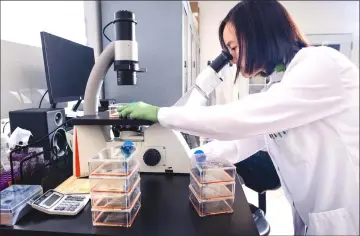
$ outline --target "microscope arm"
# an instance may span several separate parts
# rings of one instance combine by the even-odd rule
[[[110,42],[98,58],[90,74],[86,87],[84,98],[84,115],[96,115],[98,111],[98,102],[102,84],[105,75],[111,66],[114,60],[115,56],[115,47],[114,42]]]
[[[176,102],[174,106],[194,106],[205,105],[206,102],[209,98],[209,96],[216,88],[222,81],[222,80],[218,74],[209,66],[199,74],[196,79],[195,85],[194,85]]]
[[[175,104],[174,106],[186,106],[190,105],[194,106],[205,105],[206,101],[208,100],[210,95],[223,80],[222,80],[218,74],[225,66],[227,64],[232,60],[232,55],[225,51],[222,51],[220,55],[208,66],[197,76],[196,80],[195,85],[191,87],[189,91],[182,96]]]

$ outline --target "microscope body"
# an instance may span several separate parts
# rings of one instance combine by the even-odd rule
[[[140,172],[163,173],[190,173],[190,158],[192,154],[189,146],[180,132],[162,127],[159,123],[151,124],[147,121],[140,121],[122,120],[116,117],[111,117],[109,112],[98,113],[97,109],[100,92],[104,76],[113,63],[114,69],[117,73],[117,84],[127,86],[137,84],[136,73],[146,71],[138,67],[137,44],[135,38],[135,15],[128,11],[117,11],[114,17],[116,41],[109,43],[96,62],[90,74],[85,91],[84,102],[84,116],[74,120],[73,145],[73,174],[77,177],[85,177],[89,175],[88,163],[101,149],[120,146],[126,141],[131,141],[136,144],[137,151],[134,157],[140,164]],[[224,51],[196,78],[196,83],[174,106],[204,105],[210,94],[222,80],[217,74],[232,58],[230,54]],[[111,127],[120,126],[120,136],[115,138]]]

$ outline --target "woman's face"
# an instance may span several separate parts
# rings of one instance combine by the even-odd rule
[[[235,28],[231,23],[227,23],[224,28],[223,37],[226,46],[233,57],[232,63],[236,65],[238,61],[239,57],[239,43],[236,36],[236,32]],[[252,74],[249,74],[245,73],[245,61],[246,49],[245,47],[241,50],[243,50],[243,52],[240,71],[243,76],[243,77],[248,78],[255,77],[261,70],[256,71]]]

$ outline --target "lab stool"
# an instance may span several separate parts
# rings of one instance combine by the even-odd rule
[[[280,180],[277,174],[276,170],[268,153],[263,151],[260,151],[246,159],[236,164],[235,164],[238,175],[241,177],[246,187],[247,187],[258,193],[258,207],[250,204],[250,209],[253,215],[254,220],[261,236],[270,234],[270,226],[265,217],[266,211],[266,191],[279,189],[281,186]]]
[[[268,236],[270,233],[270,226],[267,220],[266,220],[264,212],[259,208],[249,203],[253,218],[256,226],[259,232],[259,235],[262,236]]]

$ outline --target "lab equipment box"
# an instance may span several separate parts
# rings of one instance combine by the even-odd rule
[[[39,185],[13,185],[8,187],[0,192],[0,225],[12,226],[25,215],[29,212],[32,208],[27,202],[32,200],[43,194],[43,188]]]
[[[91,201],[92,221],[94,226],[115,226],[130,227],[136,216],[140,208],[141,204],[140,178],[139,171],[139,162],[134,159],[136,152],[136,146],[131,141],[126,141],[120,146],[110,148],[106,148],[102,150],[93,158],[89,162],[89,169],[90,191]]]
[[[233,197],[235,194],[235,181],[229,182],[222,182],[206,184],[202,184],[198,182],[193,173],[191,173],[190,176],[190,185],[200,200],[208,200],[224,198],[229,197]]]
[[[127,153],[127,150],[123,150],[128,146],[122,145],[110,148],[105,148],[101,150],[98,154],[89,161],[89,175],[94,176],[126,176],[130,174],[136,167],[137,161],[132,157],[134,157],[136,150],[131,151],[131,154]],[[135,146],[129,146],[131,148],[135,149]]]
[[[131,191],[137,182],[140,178],[139,171],[139,163],[137,162],[135,167],[129,175],[125,176],[111,176],[91,175],[89,176],[90,186],[90,194],[97,193],[95,192],[102,193],[127,193]]]
[[[224,182],[231,182],[235,181],[236,173],[236,167],[231,163],[223,159],[219,160],[215,159],[213,160],[209,160],[201,162],[198,162],[194,160],[191,161],[191,173],[200,184],[208,184]]]
[[[228,214],[233,212],[234,197],[226,197],[217,199],[205,200],[201,200],[200,198],[193,189],[190,184],[189,189],[189,199],[196,211],[200,217],[203,217],[211,215]]]
[[[128,193],[113,193],[109,192],[105,193],[101,192],[92,192],[91,197],[91,202],[92,208],[97,209],[104,210],[108,209],[117,210],[126,210],[133,207],[135,203],[138,199],[139,199],[141,194],[140,187],[140,179],[138,179],[135,184],[131,191]]]
[[[132,208],[131,208],[127,210],[122,210],[122,211],[110,209],[103,210],[103,209],[92,208],[92,217],[93,225],[96,226],[111,226],[126,227],[130,227],[132,224],[141,207],[141,203],[139,198],[135,203]]]

